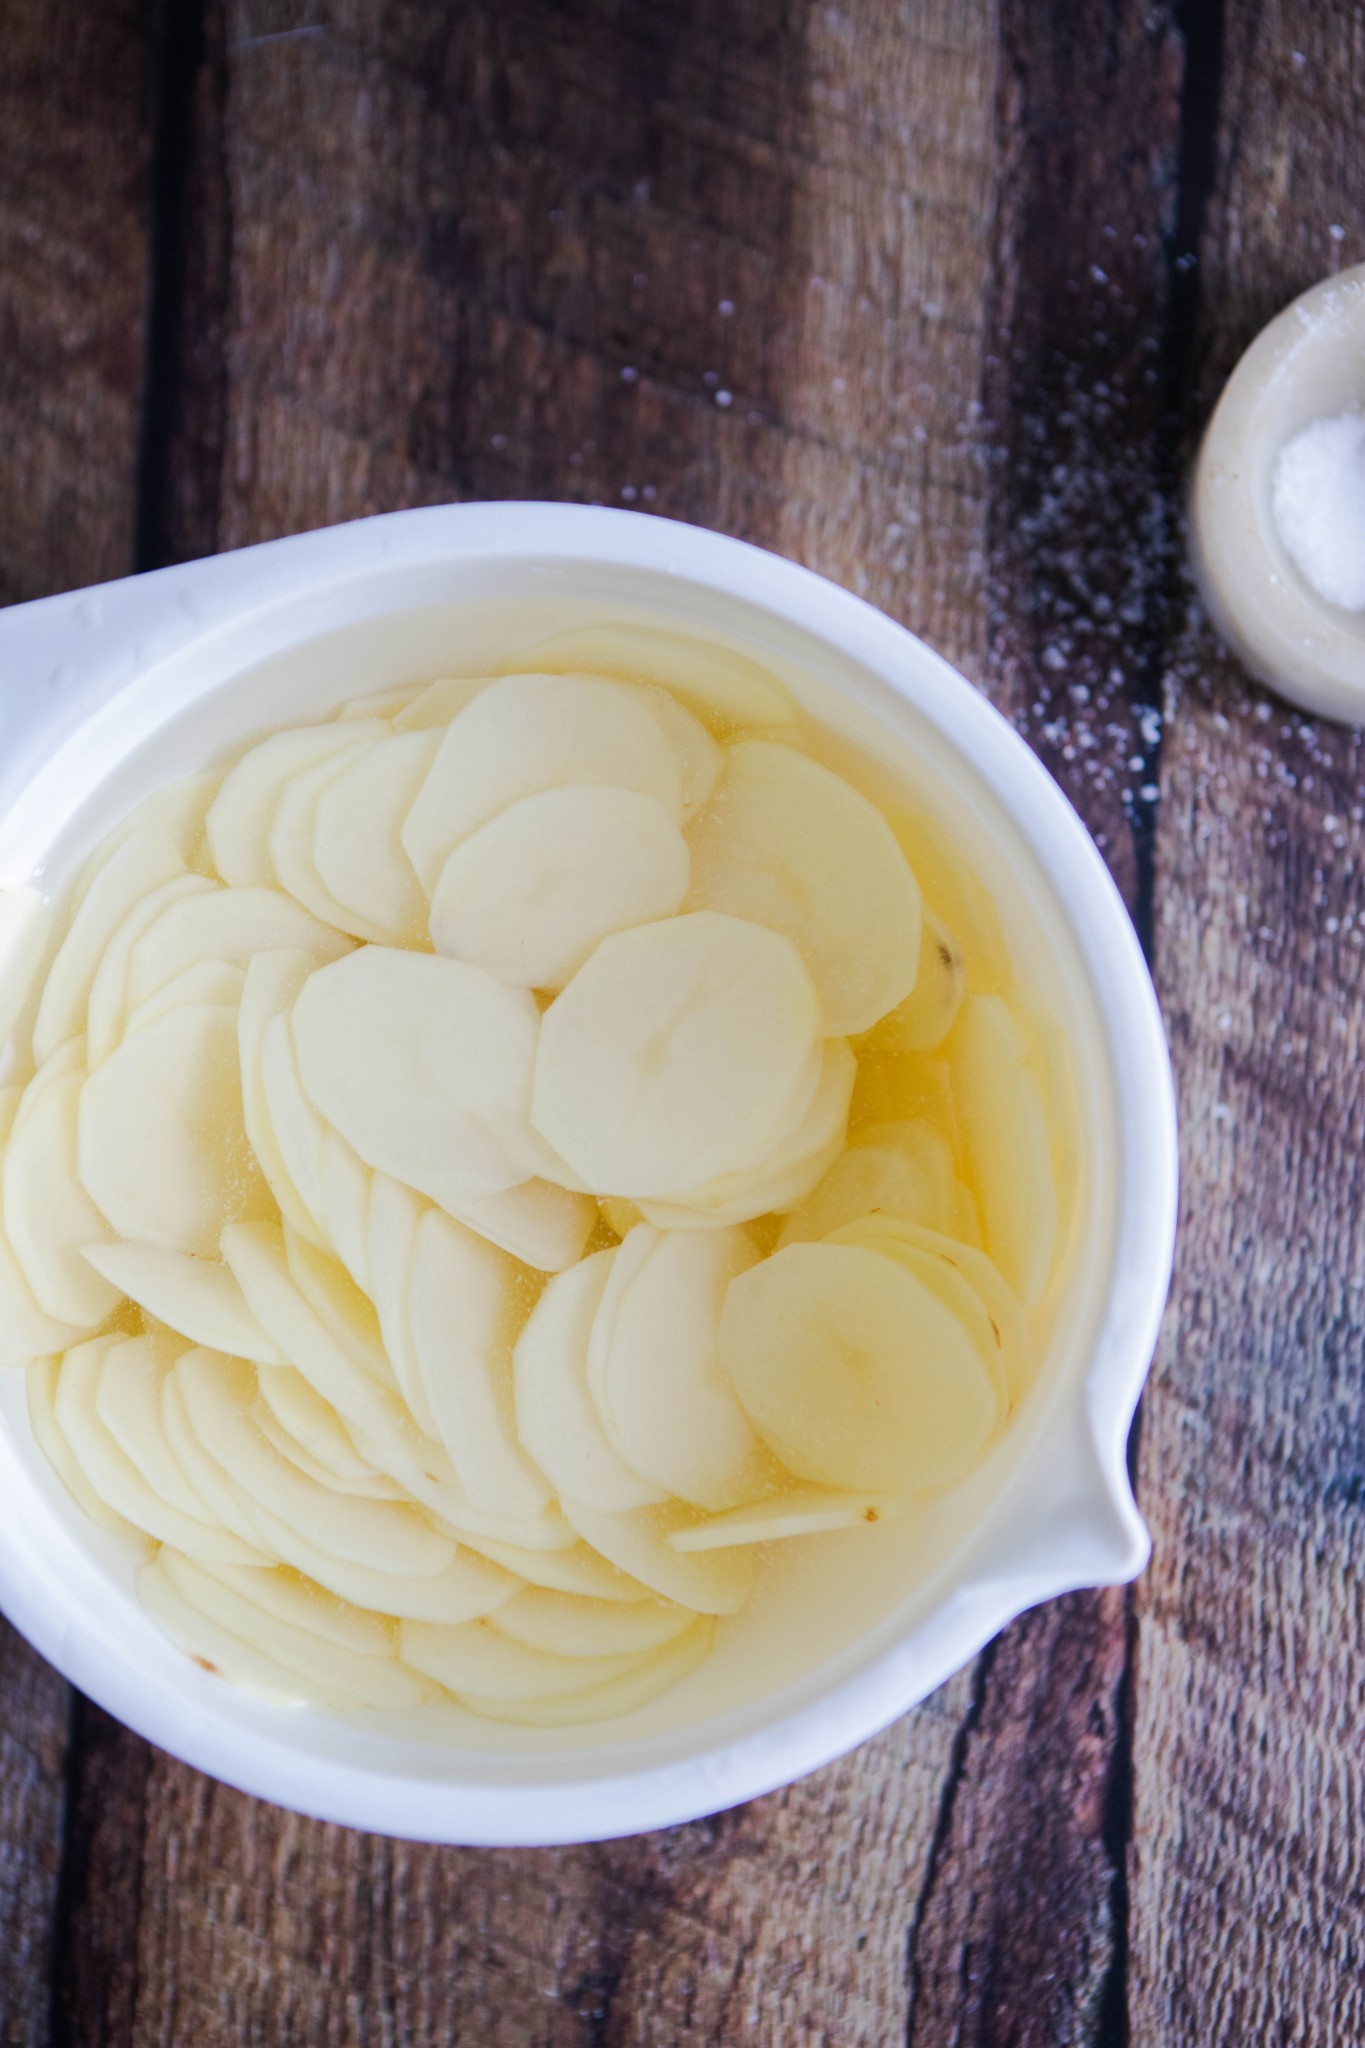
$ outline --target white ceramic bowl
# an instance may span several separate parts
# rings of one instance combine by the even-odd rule
[[[906,774],[967,847],[1001,904],[1020,968],[1066,1025],[1082,1140],[1077,1218],[1037,1381],[979,1472],[908,1520],[778,1548],[745,1615],[723,1626],[713,1658],[656,1705],[616,1724],[549,1735],[475,1721],[454,1709],[352,1719],[269,1707],[222,1686],[174,1650],[138,1608],[131,1556],[76,1512],[30,1438],[20,1374],[0,1375],[0,1605],[43,1654],[94,1699],[153,1742],[239,1788],[317,1816],[397,1835],[492,1846],[598,1839],[691,1819],[773,1789],[869,1737],[941,1683],[1021,1610],[1071,1588],[1131,1578],[1149,1551],[1125,1471],[1127,1430],[1154,1344],[1169,1277],[1177,1185],[1170,1067],[1153,992],[1127,914],[1085,829],[1024,743],[966,682],[910,633],[818,576],[731,539],[631,512],[500,503],[412,511],[322,531],[0,613],[0,888],[40,875],[55,889],[96,838],[150,786],[201,765],[232,742],[388,682],[481,668],[555,626],[632,610],[708,633],[756,653],[820,711]]]

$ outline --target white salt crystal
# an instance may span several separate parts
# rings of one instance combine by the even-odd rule
[[[1297,434],[1280,452],[1274,476],[1273,515],[1280,540],[1300,573],[1321,599],[1350,611],[1365,609],[1365,414],[1349,412],[1317,420]]]

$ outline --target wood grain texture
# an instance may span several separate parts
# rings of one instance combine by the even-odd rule
[[[1362,1204],[1361,1014],[1365,990],[1365,756],[1360,735],[1306,719],[1253,688],[1197,625],[1172,645],[1157,882],[1157,962],[1179,1075],[1184,1121],[1182,1235],[1168,1329],[1144,1409],[1140,1487],[1156,1540],[1155,1560],[1138,1591],[1132,1902],[1132,2039],[1141,2044],[1356,2043],[1365,2037],[1365,1799],[1360,1732],[1365,1411]],[[1199,263],[1188,394],[1194,425],[1243,347],[1279,307],[1330,269],[1365,257],[1365,12],[1286,3],[1227,11],[1221,46],[1221,104]]]
[[[147,9],[132,0],[91,10],[75,0],[8,0],[0,15],[0,602],[23,599],[125,573],[132,568],[147,286],[147,217],[151,103]],[[22,2048],[46,2040],[65,1807],[65,1767],[70,1706],[67,1688],[0,1619],[0,2044]]]

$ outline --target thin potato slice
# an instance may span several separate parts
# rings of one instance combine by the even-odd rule
[[[716,642],[653,627],[628,624],[606,624],[568,630],[521,651],[503,666],[509,670],[537,669],[546,672],[581,672],[663,687],[698,718],[727,739],[743,729],[793,725],[798,714],[792,696],[778,678],[760,664]]]
[[[678,1683],[707,1658],[714,1644],[715,1624],[709,1617],[699,1617],[685,1633],[643,1659],[627,1673],[585,1690],[549,1697],[515,1700],[465,1693],[460,1702],[470,1711],[485,1718],[532,1727],[580,1726],[620,1718],[645,1706]]]
[[[352,1652],[377,1656],[396,1656],[397,1628],[389,1619],[356,1607],[288,1569],[198,1565],[200,1575],[247,1600],[277,1623],[295,1627]]]
[[[439,1201],[464,1194],[503,1191],[527,1179],[535,1169],[528,1114],[540,1016],[528,991],[511,989],[467,963],[370,945],[312,974],[294,1005],[292,1024],[303,1086],[313,1103],[365,1162]]]
[[[285,1357],[255,1318],[230,1270],[216,1259],[183,1255],[149,1244],[124,1242],[86,1248],[85,1257],[111,1284],[158,1321],[196,1344],[260,1363],[282,1365]]]
[[[273,1705],[303,1705],[309,1701],[309,1689],[305,1681],[189,1604],[171,1582],[161,1557],[144,1567],[138,1578],[138,1595],[148,1614],[177,1646],[205,1672]]]
[[[661,727],[672,752],[679,772],[682,818],[685,823],[708,802],[720,778],[724,763],[724,751],[693,712],[665,689],[652,684],[639,684],[636,688]]]
[[[515,1416],[520,1441],[558,1491],[608,1513],[654,1504],[665,1494],[628,1465],[609,1442],[587,1384],[587,1355],[593,1323],[617,1253],[607,1249],[589,1257],[553,1279],[545,1289],[519,1337],[514,1352]]]
[[[500,1633],[531,1648],[563,1656],[631,1655],[661,1647],[681,1634],[698,1619],[690,1609],[654,1598],[627,1604],[556,1593],[537,1587],[528,1587],[498,1611],[491,1625]]]
[[[292,776],[282,792],[271,825],[268,842],[271,865],[279,886],[320,920],[360,940],[384,943],[390,935],[384,928],[356,915],[329,890],[316,865],[315,852],[316,822],[321,802],[331,784],[349,767],[368,754],[376,742],[361,742],[354,748],[318,762]]]
[[[417,1227],[428,1206],[413,1190],[385,1173],[373,1174],[367,1225],[367,1251],[372,1280],[372,1294],[385,1351],[404,1400],[418,1428],[434,1442],[439,1442],[439,1426],[427,1398],[413,1345],[409,1315],[409,1278]]]
[[[146,1544],[144,1533],[107,1504],[92,1485],[68,1445],[56,1419],[56,1395],[61,1366],[60,1358],[46,1357],[31,1362],[26,1371],[27,1410],[34,1438],[66,1491],[84,1514],[97,1526]]]
[[[261,1396],[253,1403],[249,1412],[258,1429],[277,1452],[314,1481],[339,1494],[352,1494],[371,1499],[401,1501],[408,1498],[407,1491],[396,1482],[376,1472],[344,1480],[326,1466],[294,1435],[288,1430],[265,1398],[263,1387]]]
[[[332,1337],[382,1388],[397,1389],[396,1378],[384,1345],[380,1323],[370,1299],[357,1287],[344,1267],[285,1225],[284,1238],[288,1269],[294,1284]]]
[[[244,1127],[237,1048],[237,1015],[229,1008],[196,1005],[178,1008],[124,1042],[83,1084],[79,1101],[77,1164],[82,1184],[112,1229],[124,1238],[199,1257],[212,1257],[226,1224],[263,1215],[272,1206]]]
[[[212,1541],[198,1546],[198,1554],[232,1559],[246,1566],[261,1559],[229,1531],[220,1529],[211,1508],[194,1486],[166,1436],[161,1412],[161,1390],[184,1347],[168,1336],[144,1336],[112,1341],[105,1351],[94,1386],[95,1412],[112,1440],[159,1500],[191,1521],[207,1525],[214,1533]]]
[[[903,1510],[904,1501],[893,1496],[840,1491],[822,1487],[793,1487],[675,1532],[668,1540],[680,1552],[695,1552],[780,1541],[804,1535],[827,1533],[855,1526],[874,1525]]]
[[[641,1224],[620,1247],[593,1325],[586,1358],[588,1383],[608,1437],[623,1461],[664,1493],[713,1511],[734,1507],[766,1490],[767,1469],[756,1437],[718,1360],[716,1334],[729,1282],[758,1262],[758,1251],[743,1230],[659,1232]]]
[[[980,1297],[957,1265],[892,1229],[879,1228],[880,1219],[871,1219],[836,1232],[827,1242],[862,1245],[885,1257],[893,1258],[934,1294],[968,1334],[982,1364],[996,1388],[1001,1416],[1008,1410],[1009,1398],[1003,1355],[1004,1341],[1000,1330],[987,1313]]]
[[[996,1388],[966,1329],[931,1290],[895,1260],[856,1244],[797,1244],[777,1253],[731,1283],[721,1320],[719,1342],[722,1360],[752,1423],[796,1477],[851,1490],[899,1493],[949,1483],[967,1469],[997,1422]]]
[[[1029,1061],[1025,1044],[1004,1000],[995,994],[969,997],[948,1046],[956,1106],[969,1176],[981,1207],[986,1250],[1026,1307],[1035,1306],[1046,1289],[1057,1239],[1057,1199],[1049,1138],[1038,1079]]]
[[[82,1040],[76,1038],[57,1050],[29,1082],[18,1103],[3,1162],[3,1227],[12,1255],[39,1309],[54,1321],[88,1330],[98,1325],[118,1306],[119,1292],[93,1270],[83,1255],[85,1246],[106,1240],[110,1234],[104,1218],[90,1197],[77,1170],[77,1122],[85,1076]]]
[[[959,1214],[961,1190],[953,1168],[952,1154],[942,1136],[929,1126],[907,1121],[868,1127],[859,1132],[807,1198],[786,1216],[776,1247],[825,1238],[844,1225],[880,1213],[902,1217],[910,1222],[950,1232]]]
[[[659,1595],[707,1615],[735,1614],[744,1604],[752,1587],[753,1565],[748,1551],[734,1549],[686,1554],[674,1549],[668,1539],[679,1530],[699,1523],[696,1511],[677,1501],[624,1514],[605,1514],[566,1499],[562,1504],[565,1516],[583,1539],[611,1563]]]
[[[173,1010],[190,1004],[224,1006],[235,1009],[239,1006],[245,983],[245,971],[222,961],[207,960],[195,964],[128,1012],[125,1023],[125,1037],[145,1028]]]
[[[429,1407],[455,1471],[476,1508],[512,1518],[536,1516],[548,1503],[550,1489],[520,1448],[516,1438],[511,1353],[528,1306],[514,1262],[437,1209],[429,1209],[416,1229],[408,1281],[408,1313],[414,1351]]]
[[[283,1217],[298,1231],[323,1247],[327,1235],[309,1202],[324,1203],[320,1187],[301,1190],[288,1169],[274,1124],[265,1084],[264,1053],[266,1035],[276,1020],[286,1018],[301,987],[316,968],[337,954],[293,949],[283,949],[255,955],[247,970],[237,1020],[238,1053],[244,1124],[255,1158]],[[275,1051],[277,1091],[283,1074],[284,1055]]]
[[[437,679],[415,694],[409,704],[393,717],[395,731],[423,733],[438,729],[443,732],[458,714],[498,678],[486,677],[449,677]]]
[[[133,943],[129,955],[124,1006],[130,1010],[200,961],[214,960],[246,969],[255,953],[293,947],[327,954],[335,944],[335,934],[281,890],[267,887],[223,888],[202,896],[169,902]]]
[[[509,1700],[523,1700],[560,1696],[628,1674],[641,1654],[609,1656],[563,1656],[536,1649],[499,1633],[490,1621],[475,1621],[458,1628],[441,1628],[405,1621],[400,1630],[400,1651],[403,1661],[457,1695],[469,1690]]]
[[[91,985],[87,1010],[87,1059],[92,1071],[115,1049],[123,1034],[130,957],[135,944],[169,907],[192,900],[201,903],[218,890],[218,883],[188,872],[174,877],[135,904],[106,947]]]
[[[83,1326],[50,1317],[40,1308],[11,1247],[0,1214],[0,1369],[26,1366],[53,1353],[64,1351],[84,1334]],[[13,1087],[0,1090],[0,1145],[8,1137],[23,1091]]]
[[[576,675],[517,674],[493,683],[454,718],[403,827],[402,841],[425,889],[433,890],[452,848],[518,799],[568,784],[607,784],[655,797],[675,822],[682,813],[678,767],[660,725],[640,699],[607,681]]]
[[[779,931],[797,946],[819,991],[826,1035],[841,1036],[867,1030],[908,995],[915,983],[922,938],[919,886],[884,817],[870,802],[834,773],[783,745],[753,739],[731,748],[718,793],[687,829],[693,863],[688,907],[724,912]]]
[[[317,725],[276,733],[249,750],[226,776],[207,814],[206,827],[209,850],[218,873],[233,887],[272,883],[275,877],[268,841],[278,805],[292,777],[322,760],[340,755],[368,736],[380,737],[389,729],[381,720],[353,720],[337,724]]]
[[[912,991],[877,1023],[865,1041],[869,1049],[897,1053],[924,1052],[940,1045],[953,1025],[966,991],[966,965],[960,946],[939,919],[926,907],[923,914],[918,971]]]
[[[422,693],[421,685],[404,684],[376,690],[346,700],[334,714],[336,722],[350,722],[362,719],[380,718],[390,722]]]
[[[573,1596],[631,1604],[653,1597],[652,1591],[611,1564],[582,1541],[574,1541],[568,1549],[534,1550],[472,1533],[461,1539],[471,1548],[533,1586]]]
[[[342,768],[321,793],[314,816],[312,856],[321,883],[347,912],[389,943],[424,945],[428,904],[401,840],[401,827],[432,764],[439,742],[433,734],[400,732],[373,744]]]
[[[451,1214],[481,1236],[526,1265],[540,1272],[556,1273],[571,1267],[580,1259],[597,1221],[597,1207],[590,1196],[540,1178],[533,1178],[502,1192],[464,1195],[448,1204]]]
[[[34,1026],[32,1050],[39,1063],[68,1038],[84,1030],[91,987],[106,947],[127,916],[151,891],[184,872],[186,864],[176,841],[163,830],[151,825],[135,827],[95,875],[47,972]]]
[[[1031,1376],[1031,1346],[1027,1317],[1018,1298],[989,1257],[977,1247],[895,1215],[880,1215],[849,1227],[863,1234],[863,1242],[875,1238],[880,1248],[911,1247],[949,1269],[974,1291],[988,1319],[1008,1401],[1018,1401]]]
[[[52,921],[49,907],[37,889],[18,886],[0,887],[0,1052],[4,1048],[31,997],[48,942]],[[68,1033],[59,1033],[51,1042],[54,1047]]]
[[[607,938],[542,1019],[532,1107],[536,1129],[594,1190],[635,1198],[676,1196],[724,1173],[752,1169],[799,1125],[819,1084],[821,1021],[815,991],[793,945],[779,935],[732,917],[702,911]]]
[[[926,901],[944,927],[953,934],[955,947],[963,961],[967,989],[973,993],[999,991],[1012,981],[1009,949],[1002,932],[997,904],[945,832],[923,813],[907,813],[895,808],[888,812],[889,822],[918,879]]]
[[[689,850],[670,813],[653,798],[622,788],[570,785],[521,798],[458,844],[444,864],[432,898],[429,930],[437,952],[474,963],[504,981],[530,988],[559,990],[571,979],[606,935],[674,915],[688,888]]]

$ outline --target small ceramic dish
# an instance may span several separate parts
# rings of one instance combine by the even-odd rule
[[[612,1724],[548,1733],[477,1721],[455,1708],[350,1716],[266,1706],[206,1675],[164,1638],[137,1604],[132,1553],[79,1515],[31,1438],[21,1374],[0,1376],[0,1607],[70,1680],[153,1743],[244,1790],[319,1817],[396,1835],[469,1844],[541,1844],[605,1838],[692,1819],[770,1790],[848,1750],[926,1696],[1020,1611],[1070,1588],[1126,1580],[1143,1567],[1149,1542],[1128,1487],[1125,1442],[1166,1299],[1175,1215],[1176,1147],[1171,1073],[1154,994],[1126,912],[1085,829],[1022,740],[958,674],[906,630],[818,576],[734,540],[631,512],[499,503],[412,511],[322,531],[0,613],[0,891],[32,882],[56,892],[96,840],[149,789],[202,766],[258,731],[322,714],[348,695],[452,672],[476,673],[560,626],[630,616],[713,637],[767,662],[811,709],[896,770],[965,849],[996,898],[1021,977],[1041,992],[1064,1031],[1079,1130],[1074,1227],[1045,1308],[1038,1375],[1005,1430],[971,1478],[902,1519],[776,1548],[743,1615],[722,1626],[712,1658],[651,1706]]]

